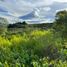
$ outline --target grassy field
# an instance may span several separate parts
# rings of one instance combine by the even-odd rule
[[[64,38],[63,40],[62,36],[62,32],[60,33],[61,32],[56,32],[53,30],[50,29],[46,30],[38,30],[28,31],[28,30],[25,32],[14,34],[8,34],[9,32],[5,35],[4,36],[0,35],[0,67],[67,67],[67,38]]]

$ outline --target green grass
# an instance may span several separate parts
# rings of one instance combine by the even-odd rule
[[[7,34],[4,36],[0,36],[0,67],[51,67],[49,66],[54,67],[66,67],[67,65],[67,49],[62,46],[64,46],[66,47],[67,45],[67,40],[65,39],[64,45],[63,44],[62,38],[59,32],[54,32],[51,30],[33,30],[35,31],[31,31],[24,33],[20,34],[8,35]]]

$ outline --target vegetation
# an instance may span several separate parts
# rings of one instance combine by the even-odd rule
[[[5,18],[1,18],[0,16],[0,35],[5,35],[5,32],[7,32],[7,28],[8,22]]]
[[[62,13],[64,12],[59,12],[57,17],[58,17],[53,24],[52,28],[46,30],[42,29],[38,29],[34,30],[28,29],[26,26],[24,33],[23,31],[20,33],[11,34],[8,29],[7,33],[4,33],[6,34],[2,36],[1,34],[0,37],[0,67],[67,67],[67,38],[65,32],[66,34],[66,24],[67,24],[65,20],[66,16],[66,14],[65,14],[66,12]],[[62,17],[58,15],[61,13],[63,14],[65,18],[60,19]],[[61,20],[63,19],[64,24],[63,25],[61,21],[59,21],[59,19]],[[63,26],[63,29],[60,27]],[[64,35],[64,36],[62,35],[63,33]]]

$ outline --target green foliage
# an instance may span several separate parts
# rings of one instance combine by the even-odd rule
[[[7,29],[8,21],[4,18],[0,17],[0,35],[5,35],[6,31],[7,33]]]
[[[65,39],[63,38],[67,38],[66,33],[67,35],[67,11],[65,10],[63,11],[61,11],[57,12],[54,24],[53,25],[53,29],[54,27],[55,31],[59,31],[63,40]]]
[[[67,11],[60,11],[62,12],[58,12],[56,15],[56,19],[54,25],[53,25],[55,29],[39,30],[41,29],[31,30],[29,27],[27,30],[27,27],[25,27],[24,32],[18,33],[16,33],[16,34],[11,31],[10,33],[8,32],[6,28],[7,24],[6,23],[7,21],[2,18],[0,18],[0,27],[3,27],[1,28],[0,29],[0,33],[1,31],[0,36],[0,67],[67,67],[67,34],[66,36],[67,30],[66,31],[67,27]],[[25,21],[23,24],[26,25]],[[22,23],[18,23],[16,24],[20,24]],[[6,26],[3,25],[5,24]],[[6,35],[5,33],[6,31]]]
[[[62,31],[66,31],[67,27],[67,11],[60,11],[58,12],[57,12],[55,21],[54,26],[57,30]]]
[[[62,42],[62,38],[58,32],[54,33],[53,31],[49,30],[35,30],[28,33],[24,33],[22,36],[21,34],[11,35],[7,36],[6,34],[7,37],[3,36],[4,37],[0,36],[0,66],[3,67],[3,66],[6,67],[47,67],[51,66],[56,67],[61,67],[59,66],[64,67],[66,67],[67,63],[66,64],[67,56],[67,50],[63,48]],[[10,36],[10,40],[9,38]],[[66,44],[66,41],[65,42]]]

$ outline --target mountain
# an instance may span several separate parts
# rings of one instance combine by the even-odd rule
[[[34,11],[32,11],[32,12],[26,15],[18,17],[21,19],[25,19],[23,20],[30,19],[31,19],[35,17],[34,15]]]

